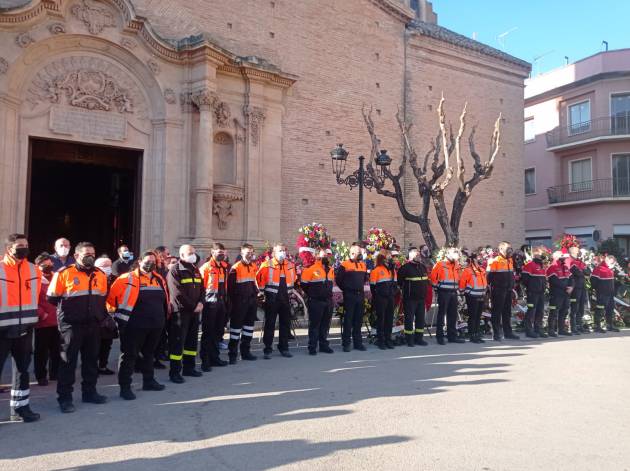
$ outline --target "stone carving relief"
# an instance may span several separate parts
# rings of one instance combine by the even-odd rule
[[[109,111],[124,114],[132,114],[140,119],[146,119],[148,115],[146,102],[141,92],[131,78],[116,65],[99,58],[80,56],[61,58],[49,64],[37,73],[26,94],[26,101],[35,107],[41,103],[61,104],[91,110]]]
[[[254,106],[252,107],[246,107],[245,114],[248,118],[248,122],[250,130],[250,134],[253,146],[257,146],[258,145],[261,132],[264,121],[266,116],[263,109],[259,107]]]
[[[207,89],[203,89],[192,93],[192,101],[198,108],[205,107],[209,107],[214,108],[218,100],[218,96],[213,92]]]
[[[228,145],[231,144],[231,140],[230,135],[224,132],[220,132],[216,134],[215,135],[213,141],[218,144],[224,145]]]
[[[9,64],[7,60],[1,57],[0,58],[0,75],[6,74],[8,70],[9,66]]]
[[[171,104],[175,104],[176,102],[176,95],[173,89],[171,88],[166,88],[163,93],[166,103]]]
[[[116,24],[113,12],[106,7],[92,0],[82,0],[81,2],[72,6],[71,13],[78,19],[84,23],[90,33],[94,35],[98,35],[107,27],[114,27]]]
[[[228,104],[225,102],[218,102],[215,106],[214,110],[216,122],[219,127],[228,127],[231,115],[231,111]]]
[[[17,45],[22,48],[27,48],[30,44],[34,42],[34,40],[30,35],[29,33],[22,33],[17,35],[15,40]]]
[[[233,212],[233,201],[242,201],[244,196],[242,188],[232,185],[223,184],[219,185],[214,185],[213,206],[213,214],[217,215],[218,223],[218,227],[221,231],[227,229],[229,219]]]
[[[155,61],[150,59],[150,60],[147,61],[147,65],[148,67],[154,75],[158,75],[160,71],[160,69],[159,64]]]
[[[134,49],[137,45],[137,43],[133,40],[129,38],[122,38],[120,44],[124,47],[128,49]]]
[[[66,32],[65,27],[62,23],[51,23],[48,28],[50,33],[54,35],[62,34]]]
[[[190,92],[181,92],[179,96],[179,99],[182,113],[188,113],[192,112],[194,108],[194,104],[192,98],[192,93]]]

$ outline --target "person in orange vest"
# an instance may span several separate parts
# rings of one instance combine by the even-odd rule
[[[258,288],[264,292],[265,298],[265,320],[263,340],[264,346],[264,359],[270,359],[272,354],[272,346],[275,332],[276,318],[279,317],[279,337],[278,350],[283,357],[289,358],[293,356],[289,351],[288,340],[290,332],[290,306],[289,297],[293,290],[297,278],[295,266],[292,262],[287,260],[286,246],[282,244],[277,244],[273,247],[272,258],[262,263],[257,273],[256,279]]]
[[[210,372],[213,366],[223,367],[229,363],[221,359],[218,344],[222,338],[227,312],[226,302],[227,298],[227,280],[230,267],[225,260],[226,254],[224,245],[220,243],[214,243],[211,250],[211,257],[200,269],[205,291],[204,308],[202,312],[202,330],[200,354],[202,363],[201,369],[205,372]]]
[[[310,355],[316,355],[318,344],[320,352],[329,354],[334,352],[327,339],[333,312],[333,287],[334,273],[331,267],[326,249],[320,249],[317,254],[315,263],[302,270],[300,284],[307,297],[307,305],[309,321],[308,336],[309,334],[308,351]]]
[[[344,352],[350,352],[351,348],[350,344],[352,339],[353,345],[355,350],[366,351],[366,347],[363,344],[361,329],[363,321],[365,293],[364,288],[365,284],[368,279],[367,268],[363,260],[361,242],[354,242],[349,249],[349,259],[342,262],[338,268],[336,274],[335,279],[337,286],[343,291],[343,310],[344,308],[343,320],[342,343]]]
[[[73,388],[78,357],[81,353],[82,391],[82,399],[83,403],[104,404],[108,399],[96,391],[98,372],[97,362],[100,344],[100,325],[109,315],[106,309],[106,298],[108,290],[107,276],[99,269],[94,266],[96,258],[94,244],[87,242],[80,242],[75,248],[74,256],[76,263],[62,269],[54,274],[48,289],[48,300],[57,306],[58,323],[62,339],[62,360],[59,367],[57,386],[58,401],[62,412],[70,413],[75,411],[72,398]]]
[[[381,250],[376,257],[375,265],[370,274],[370,288],[377,318],[377,347],[382,350],[395,348],[391,337],[393,325],[394,307],[394,297],[397,287],[396,272],[391,257],[391,253],[386,250]]]
[[[468,258],[468,265],[463,271],[459,283],[459,287],[465,296],[469,318],[468,325],[469,338],[472,343],[484,343],[480,329],[480,323],[481,315],[483,310],[487,286],[486,272],[478,263],[478,253],[471,253]]]
[[[458,337],[456,326],[458,311],[458,292],[460,276],[460,264],[459,266],[460,250],[454,247],[449,247],[446,252],[446,260],[440,261],[434,265],[431,274],[431,282],[433,286],[437,291],[438,299],[437,329],[436,336],[438,344],[445,345],[444,334],[444,321],[446,316],[447,338],[450,343],[464,343],[464,340]]]
[[[228,346],[228,354],[229,364],[236,364],[240,340],[240,349],[241,359],[247,361],[256,361],[257,357],[251,353],[251,345],[258,308],[257,302],[259,291],[256,282],[257,265],[255,261],[254,247],[250,244],[246,243],[241,246],[241,259],[232,266],[229,272],[227,286],[228,296],[232,306],[230,317],[230,338]]]
[[[166,282],[156,271],[157,265],[156,253],[146,250],[131,271],[119,276],[112,284],[107,300],[108,310],[112,313],[118,324],[120,333],[120,355],[118,377],[121,397],[126,400],[135,400],[136,396],[131,387],[133,373],[138,362],[143,378],[143,391],[161,391],[166,387],[155,380],[153,358],[156,346],[159,342],[169,308],[169,295]]]
[[[11,396],[9,401],[11,422],[33,422],[39,420],[40,415],[30,409],[29,365],[31,360],[33,329],[38,320],[38,305],[41,286],[41,274],[37,267],[26,259],[29,249],[28,240],[24,234],[10,234],[5,241],[5,254],[0,264],[0,370],[10,353],[14,361],[12,376]]]
[[[503,241],[498,245],[499,255],[489,263],[487,269],[487,277],[491,292],[493,337],[495,341],[501,341],[502,338],[518,340],[520,337],[513,333],[511,324],[512,292],[515,283],[514,274],[513,250],[511,246],[508,242]]]

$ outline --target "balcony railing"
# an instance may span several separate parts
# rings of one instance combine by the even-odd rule
[[[578,202],[585,202],[592,200],[623,198],[630,198],[630,179],[626,178],[613,178],[587,181],[565,185],[551,187],[547,189],[549,204],[554,204]]]
[[[605,137],[630,135],[630,114],[627,114],[593,119],[593,120],[566,126],[561,126],[553,130],[546,133],[547,147],[550,148],[576,143],[582,141],[600,137]]]

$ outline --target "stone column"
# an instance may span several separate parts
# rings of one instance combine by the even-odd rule
[[[212,91],[205,89],[192,93],[192,99],[200,112],[197,141],[196,163],[194,170],[193,188],[195,205],[195,228],[193,244],[201,248],[208,248],[212,242],[212,219],[213,185],[213,108],[218,98]]]

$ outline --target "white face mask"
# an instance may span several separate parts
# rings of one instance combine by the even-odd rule
[[[56,253],[61,257],[67,257],[69,253],[70,249],[69,248],[64,246],[62,247],[57,248]]]
[[[460,257],[458,252],[452,252],[447,254],[447,258],[450,260],[455,262],[459,260]]]
[[[196,262],[196,256],[194,253],[187,256],[182,256],[182,260],[185,262],[193,264]]]
[[[112,271],[111,267],[107,266],[108,267],[100,267],[101,270],[109,277],[111,275]]]
[[[276,253],[276,259],[280,262],[284,261],[286,258],[286,252],[282,251],[280,251]]]

